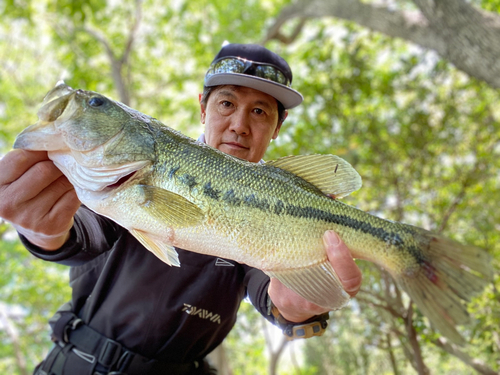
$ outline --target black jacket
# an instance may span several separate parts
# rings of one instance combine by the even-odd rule
[[[72,288],[72,303],[75,313],[94,329],[139,354],[162,361],[180,363],[201,359],[222,342],[235,323],[237,311],[243,298],[248,295],[256,308],[267,318],[267,291],[269,279],[262,271],[231,261],[178,249],[181,267],[169,267],[141,245],[126,230],[110,220],[82,207],[76,214],[70,240],[58,251],[45,251],[32,245],[23,239],[24,243],[30,252],[39,258],[71,266],[70,271],[70,284]]]

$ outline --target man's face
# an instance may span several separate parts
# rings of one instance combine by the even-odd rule
[[[211,93],[205,106],[201,104],[201,120],[205,125],[205,140],[207,144],[228,154],[253,162],[257,162],[261,160],[271,140],[277,137],[281,126],[278,122],[278,107],[276,99],[267,94],[250,88],[238,86],[219,86]]]

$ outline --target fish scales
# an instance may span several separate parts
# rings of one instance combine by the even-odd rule
[[[274,242],[275,247],[283,249],[282,243],[286,245],[289,234],[284,230],[288,227],[268,228],[269,224],[278,221],[269,217],[277,214],[280,218],[288,217],[289,224],[288,228],[305,228],[301,231],[295,229],[296,246],[287,251],[296,251],[297,255],[293,260],[298,264],[283,264],[283,267],[305,266],[324,261],[326,256],[312,247],[307,247],[306,243],[316,243],[316,247],[323,246],[319,236],[327,229],[334,229],[340,233],[354,229],[356,234],[350,244],[357,257],[368,257],[362,253],[363,249],[375,245],[374,239],[378,239],[383,248],[388,243],[393,242],[394,246],[386,251],[406,251],[404,243],[397,233],[390,232],[386,222],[327,197],[314,186],[299,177],[275,167],[257,166],[248,163],[251,168],[241,169],[234,168],[234,159],[205,158],[206,151],[201,149],[196,145],[178,140],[178,150],[164,155],[158,162],[176,171],[172,177],[177,178],[176,185],[162,185],[162,174],[155,183],[190,198],[201,206],[211,207],[211,214],[207,221],[221,221],[217,228],[221,233],[230,233],[236,227],[239,232],[257,233],[261,231],[270,235],[260,237],[263,243]],[[274,251],[277,257],[265,257],[266,261],[258,266],[262,269],[272,268],[265,263],[270,262],[275,266],[280,261],[278,252]],[[243,249],[255,256],[255,239],[251,238]],[[230,207],[243,208],[253,211],[250,215],[246,210],[243,218],[240,210],[229,211]],[[257,215],[264,220],[254,220],[257,224],[248,221],[245,217]],[[312,232],[309,220],[313,220],[315,224]],[[367,235],[360,241],[360,234]],[[228,254],[215,254],[224,257]],[[346,212],[339,215],[335,212]],[[182,159],[182,164],[177,163]]]
[[[283,158],[263,164],[257,164],[235,158],[191,139],[165,126],[157,120],[94,92],[73,89],[61,83],[48,93],[38,113],[40,121],[24,130],[17,138],[14,147],[32,150],[47,150],[49,156],[74,185],[79,198],[86,206],[124,226],[150,251],[167,264],[180,266],[175,247],[234,260],[260,269],[312,302],[331,309],[342,308],[349,300],[325,253],[322,237],[326,230],[336,231],[355,257],[376,263],[385,268],[409,295],[434,326],[452,341],[460,344],[465,342],[454,326],[465,323],[467,316],[465,303],[474,294],[480,292],[491,279],[493,272],[488,252],[473,246],[463,245],[420,228],[380,218],[336,200],[361,187],[361,179],[349,163],[334,155],[305,155]]]

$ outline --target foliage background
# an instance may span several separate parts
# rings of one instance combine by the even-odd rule
[[[308,21],[297,39],[288,45],[272,40],[265,45],[285,57],[295,72],[293,86],[305,96],[304,105],[291,111],[279,138],[272,144],[266,157],[271,159],[290,154],[334,153],[347,159],[363,176],[364,187],[345,201],[388,219],[403,221],[437,231],[461,241],[486,248],[493,256],[496,269],[500,269],[500,211],[497,207],[500,197],[500,120],[498,91],[463,74],[431,51],[369,31],[354,24],[326,18]],[[131,1],[7,0],[0,3],[0,153],[8,152],[17,133],[36,120],[37,107],[44,95],[60,78],[73,87],[94,90],[118,99],[126,98],[131,106],[158,119],[194,138],[202,131],[197,100],[206,69],[224,41],[255,44],[264,38],[268,26],[288,1],[272,0]],[[288,346],[246,303],[242,306],[239,322],[223,346],[229,371],[235,374],[290,373],[305,374],[410,374],[417,371],[419,358],[438,374],[469,374],[479,370],[469,366],[474,361],[484,373],[497,373],[500,368],[500,277],[470,304],[471,324],[461,329],[471,344],[466,348],[449,348],[428,325],[426,320],[410,303],[381,268],[359,261],[364,276],[363,289],[348,308],[331,314],[330,327],[325,336]],[[29,374],[50,347],[47,319],[70,297],[66,268],[29,257],[7,223],[0,223],[0,373]],[[498,1],[473,2],[492,12],[498,12]],[[299,21],[292,21],[283,28],[291,32]]]

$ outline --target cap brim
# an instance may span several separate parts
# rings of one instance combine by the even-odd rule
[[[302,103],[303,99],[302,95],[297,91],[286,86],[266,79],[245,74],[233,73],[218,73],[206,78],[204,83],[206,87],[225,85],[237,85],[252,88],[263,92],[275,98],[282,103],[285,109],[290,109],[295,107]]]

